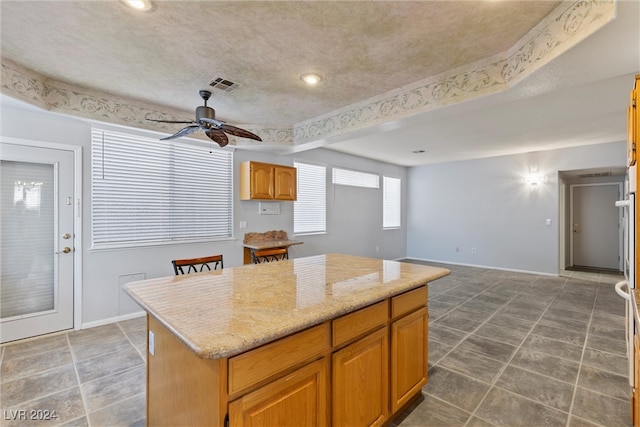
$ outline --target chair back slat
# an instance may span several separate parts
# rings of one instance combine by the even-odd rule
[[[273,248],[270,249],[255,250],[253,254],[254,256],[254,262],[257,264],[267,262],[278,261],[288,259],[288,248]]]
[[[215,271],[219,267],[223,270],[223,256],[220,254],[211,256],[195,258],[186,259],[172,260],[172,264],[174,268],[175,275],[195,273],[204,271],[205,266],[208,271],[212,270],[210,263]],[[183,267],[188,267],[185,272]]]

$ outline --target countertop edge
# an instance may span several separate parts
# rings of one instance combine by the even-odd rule
[[[288,247],[302,244],[305,242],[294,240],[288,240],[284,241],[259,241],[243,242],[243,247],[256,250],[257,249],[263,249],[283,247]]]

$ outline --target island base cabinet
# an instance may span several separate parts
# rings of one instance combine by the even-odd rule
[[[218,360],[207,360],[198,357],[185,346],[170,332],[152,316],[147,316],[149,336],[154,336],[152,347],[148,341],[147,366],[147,426],[197,425],[202,426],[223,426],[226,411],[226,401],[222,378],[226,378],[225,364]]]
[[[427,381],[427,342],[428,338],[427,319],[427,308],[423,308],[392,323],[391,328],[391,393],[392,413],[395,413],[418,394]]]
[[[307,365],[290,374],[236,400],[229,403],[229,426],[235,427],[280,426],[287,427],[312,426],[321,427],[327,425],[328,409],[327,405],[328,397],[327,378],[328,372],[326,357]]]
[[[420,394],[428,376],[427,345],[428,329],[427,287],[423,286],[354,311],[228,358],[204,359],[197,356],[152,315],[148,315],[147,396],[147,426],[177,425],[241,427],[306,426],[360,427],[386,425]],[[640,411],[633,412],[636,418]]]
[[[389,416],[389,411],[388,328],[385,327],[336,352],[332,356],[333,368],[332,389],[333,421],[332,425],[336,427],[347,426],[375,426],[382,425]]]

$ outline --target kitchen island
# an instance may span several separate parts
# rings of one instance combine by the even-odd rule
[[[292,425],[377,425],[387,422],[418,395],[427,378],[427,283],[449,274],[447,269],[339,254],[329,254],[258,265],[249,265],[203,273],[146,280],[126,285],[126,291],[148,312],[147,403],[147,425]]]

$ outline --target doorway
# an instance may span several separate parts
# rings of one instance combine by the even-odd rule
[[[570,184],[570,220],[569,224],[570,236],[570,266],[575,269],[611,271],[622,271],[622,225],[621,211],[615,206],[615,202],[620,199],[622,192],[622,184],[614,182],[606,183],[578,184]]]
[[[76,166],[79,161],[79,150],[48,147],[44,144],[13,143],[8,137],[0,140],[0,227],[2,234],[0,245],[0,290],[2,297],[0,305],[0,339],[2,343],[73,328],[75,315],[74,297],[77,291],[74,285],[77,234],[76,213]]]

